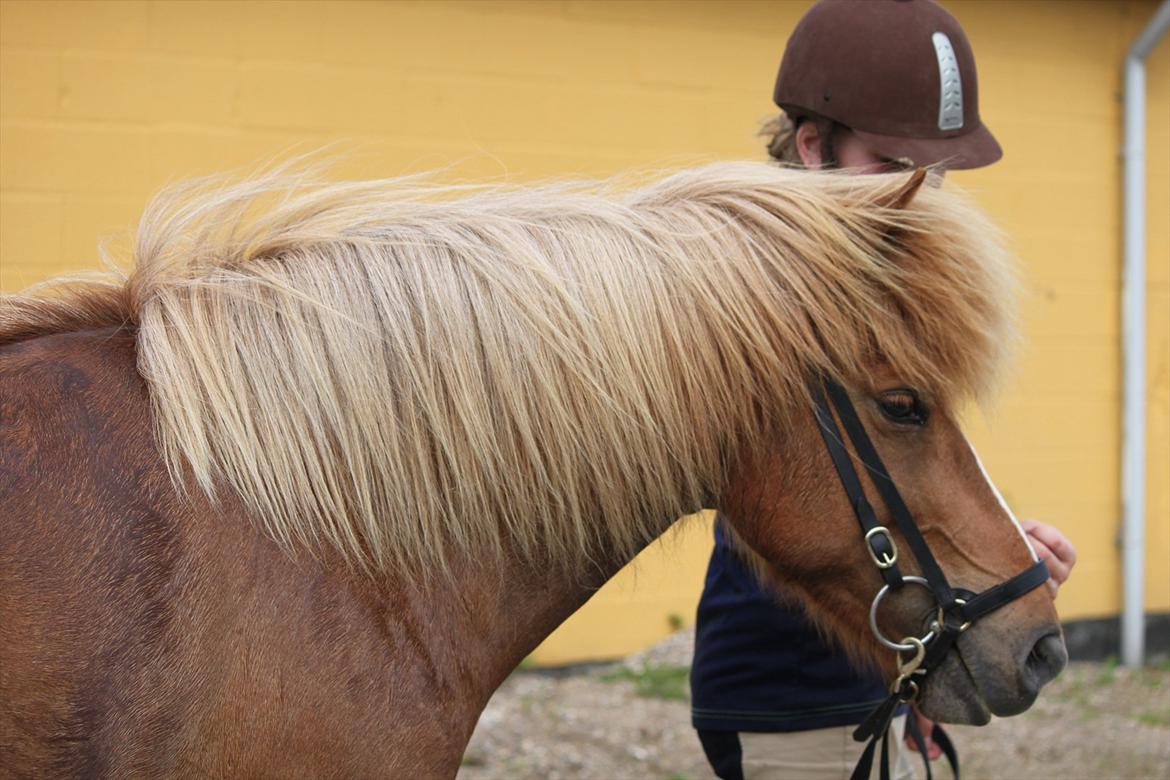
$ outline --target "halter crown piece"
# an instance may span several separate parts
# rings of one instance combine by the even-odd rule
[[[1049,573],[1042,559],[1010,579],[977,594],[960,588],[952,588],[935,559],[889,473],[868,436],[844,387],[826,375],[810,385],[818,428],[861,527],[869,556],[885,582],[874,598],[870,612],[870,625],[879,641],[897,653],[898,673],[889,696],[854,730],[854,740],[868,743],[850,780],[868,780],[878,740],[882,742],[881,780],[889,780],[889,726],[899,706],[915,699],[926,676],[938,666],[962,633],[981,617],[1023,596],[1048,580]],[[909,637],[900,642],[891,642],[878,629],[877,612],[882,599],[891,591],[897,591],[907,583],[918,584],[930,590],[937,604],[937,614],[923,638]],[[857,454],[919,566],[923,576],[902,576],[898,566],[898,549],[888,529],[880,523],[862,488],[861,482],[831,410],[835,410]],[[957,754],[944,732],[936,725],[933,737],[950,759],[956,780],[960,780]],[[912,737],[925,757],[926,747],[913,716],[907,723]],[[927,760],[927,779],[933,780]],[[904,662],[902,653],[914,654]]]

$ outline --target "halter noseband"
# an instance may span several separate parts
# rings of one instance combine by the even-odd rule
[[[870,611],[870,624],[879,642],[897,652],[898,672],[889,697],[862,722],[853,735],[856,742],[870,741],[852,776],[852,780],[868,780],[878,739],[882,741],[881,779],[888,780],[888,728],[899,705],[912,701],[919,693],[918,682],[939,665],[961,635],[977,619],[1022,596],[1047,581],[1050,573],[1042,560],[1009,579],[978,594],[950,586],[864,428],[845,389],[831,378],[823,377],[810,385],[818,428],[862,529],[869,556],[885,583],[874,598]],[[878,630],[877,611],[887,593],[898,590],[908,582],[930,589],[937,604],[937,614],[923,638],[909,637],[893,643]],[[852,459],[830,409],[830,402],[872,481],[917,562],[923,576],[904,576],[898,568],[899,551],[888,529],[880,523],[866,497]],[[948,741],[942,745],[950,758],[958,780],[958,762]],[[913,734],[922,751],[925,746],[915,726]],[[902,661],[902,652],[914,653],[908,661]]]

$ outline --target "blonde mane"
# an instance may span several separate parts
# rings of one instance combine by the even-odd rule
[[[167,191],[153,201],[140,224],[132,274],[64,288],[64,294],[7,296],[0,305],[0,343],[56,331],[124,322],[137,330],[139,368],[149,387],[160,448],[177,479],[188,472],[209,495],[230,485],[272,536],[284,544],[336,548],[352,565],[369,570],[444,571],[454,554],[513,555],[570,567],[603,556],[633,554],[672,519],[716,500],[732,454],[779,432],[788,414],[806,409],[804,379],[818,369],[854,382],[879,358],[942,403],[982,393],[993,381],[1012,330],[1012,281],[997,234],[975,208],[955,193],[924,186],[905,208],[894,203],[906,175],[849,176],[784,170],[764,163],[722,163],[677,173],[649,185],[621,191],[611,182],[530,187],[443,187],[414,179],[334,184],[279,173],[228,186],[206,182]]]

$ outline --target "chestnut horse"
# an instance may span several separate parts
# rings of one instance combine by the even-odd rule
[[[4,298],[0,306],[0,766],[5,776],[452,777],[483,706],[508,673],[607,579],[681,515],[716,506],[757,558],[858,661],[893,666],[867,626],[867,609],[880,583],[815,425],[807,378],[827,373],[841,380],[949,579],[976,592],[1032,564],[1032,552],[955,422],[960,403],[987,395],[1012,336],[1011,271],[989,225],[961,196],[901,175],[850,177],[734,162],[690,170],[638,187],[443,188],[414,180],[330,185],[280,172],[234,184],[194,184],[158,198],[138,230],[133,271]],[[920,693],[922,712],[942,721],[978,723],[1025,710],[1065,659],[1052,599],[1042,587],[1002,608],[961,635]],[[889,597],[878,618],[888,636],[919,636],[933,605],[923,591]]]

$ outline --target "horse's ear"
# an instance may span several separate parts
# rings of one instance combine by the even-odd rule
[[[909,178],[895,189],[882,195],[879,199],[879,205],[885,208],[901,210],[908,206],[927,179],[928,168],[918,168],[910,174]]]

